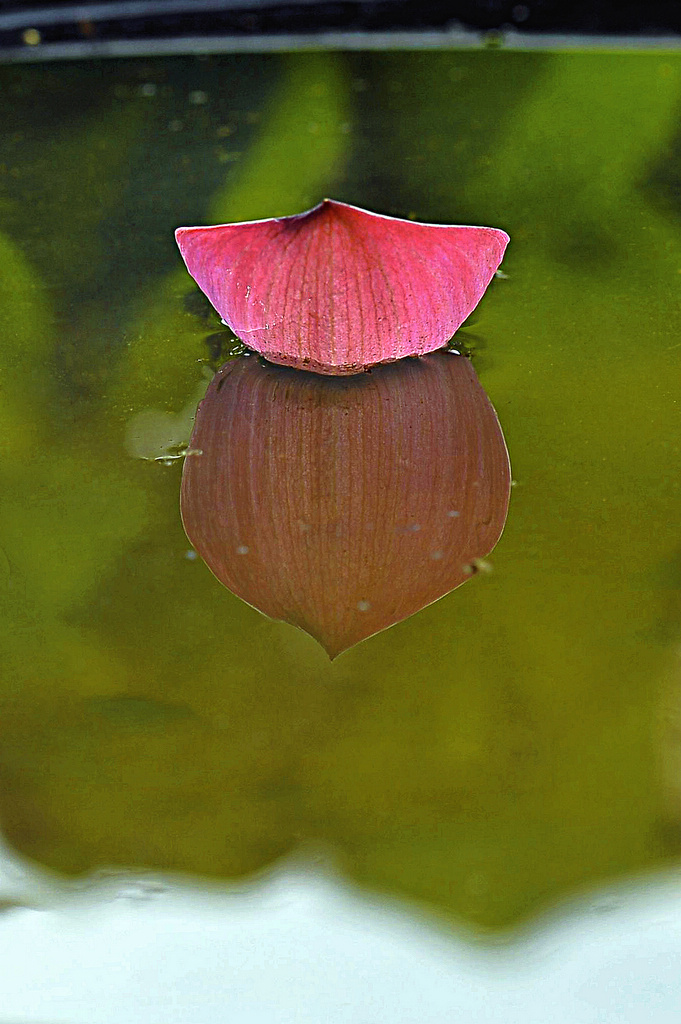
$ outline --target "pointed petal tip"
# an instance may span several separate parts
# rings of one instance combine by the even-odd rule
[[[338,657],[355,647],[368,637],[360,637],[357,639],[334,642],[327,639],[323,639],[317,635],[310,633],[309,634],[319,645],[324,651],[328,657],[330,662],[334,662]]]
[[[195,232],[199,232],[203,229],[189,226],[181,226],[175,229],[174,234],[175,240],[185,264],[187,263],[185,246],[187,237],[191,235]]]
[[[499,238],[502,243],[504,252],[510,241],[510,236],[504,229],[496,228],[491,228],[487,229],[495,233]]]
[[[279,620],[294,626],[318,644],[326,654],[330,662],[335,661],[339,656],[358,644],[367,637],[335,639],[332,635],[309,623],[303,624],[283,618]]]
[[[345,640],[337,644],[325,643],[318,641],[326,653],[329,658],[330,662],[335,662],[337,658],[355,648],[375,634],[372,633],[368,636],[361,636],[355,639],[349,640]]]
[[[339,648],[327,642],[326,643],[317,637],[313,637],[326,654],[330,662],[335,661],[338,656],[348,649],[347,647]]]

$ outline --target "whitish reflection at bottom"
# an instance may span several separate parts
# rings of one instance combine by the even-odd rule
[[[411,906],[369,896],[341,882],[323,858],[291,862],[256,883],[227,890],[166,877],[119,872],[94,876],[78,884],[58,882],[4,850],[0,859],[0,961],[3,965],[1,1022],[32,1021],[78,1024],[225,1024],[320,1024],[417,1024],[455,1020],[505,1024],[622,1024],[677,1022],[681,995],[681,878],[676,873],[629,881],[571,900],[528,932],[493,947],[450,932]]]

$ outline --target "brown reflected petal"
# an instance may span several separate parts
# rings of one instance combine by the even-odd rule
[[[315,637],[332,657],[421,609],[469,579],[476,560],[490,552],[503,530],[509,500],[510,472],[506,447],[497,417],[467,358],[443,352],[374,369],[373,373],[333,379],[266,364],[252,356],[228,362],[215,376],[198,410],[190,449],[201,451],[185,459],[180,507],[187,535],[217,578],[234,593],[269,616],[292,623]]]

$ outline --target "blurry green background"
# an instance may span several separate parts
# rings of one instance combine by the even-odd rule
[[[0,68],[0,591],[2,595],[0,706],[0,823],[14,847],[45,865],[69,873],[109,864],[183,870],[228,878],[250,874],[296,846],[324,844],[352,877],[377,890],[408,895],[475,929],[504,930],[574,886],[668,861],[681,851],[681,663],[679,657],[681,562],[681,55],[469,52],[332,54],[134,60]],[[494,570],[331,663],[311,639],[286,624],[271,622],[225,591],[190,550],[179,519],[180,462],[152,461],[188,439],[193,408],[219,358],[220,323],[183,269],[172,235],[175,226],[299,213],[326,196],[418,220],[492,225],[511,233],[503,280],[494,281],[467,334],[478,372],[504,426],[516,482],[506,532],[491,557]]]

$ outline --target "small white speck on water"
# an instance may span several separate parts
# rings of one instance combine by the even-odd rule
[[[471,562],[463,566],[463,570],[466,574],[471,575],[479,574],[486,575],[490,575],[493,571],[493,566],[489,561],[479,558],[473,558]]]
[[[197,559],[197,553],[194,549],[190,549],[186,551],[184,556],[186,560],[193,561]]]
[[[371,607],[371,602],[364,600],[360,600],[357,604],[357,609],[362,612],[367,612]]]
[[[208,101],[208,95],[205,91],[201,90],[195,90],[189,93],[189,102],[194,105],[205,105]]]
[[[141,85],[139,92],[140,91],[141,96],[150,98],[155,96],[157,92],[157,87],[155,83],[145,83]]]
[[[433,560],[441,560],[443,557],[443,550],[437,549],[430,553],[430,558]]]
[[[245,555],[249,553],[249,547],[246,545],[239,545],[236,549],[236,553],[240,555]]]
[[[460,516],[460,512],[455,510],[449,510],[447,513],[447,517],[452,518],[457,518]]]

